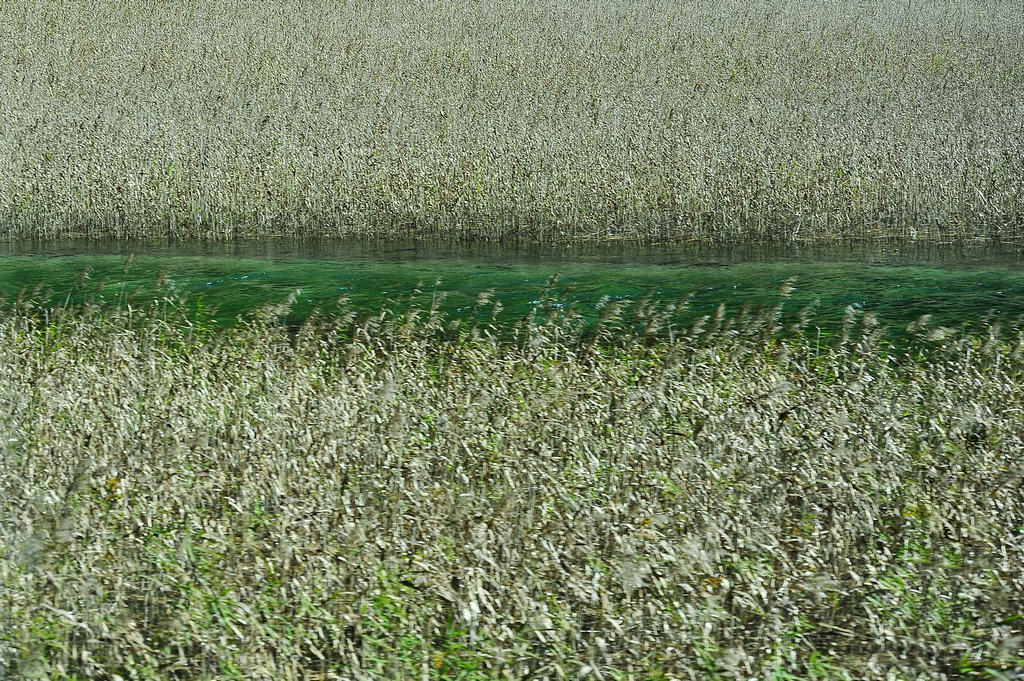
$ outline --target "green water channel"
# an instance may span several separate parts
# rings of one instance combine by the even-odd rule
[[[684,324],[696,315],[711,314],[720,303],[735,314],[746,302],[754,306],[776,304],[781,284],[793,277],[796,288],[783,307],[790,314],[815,301],[819,302],[811,326],[834,332],[848,306],[875,313],[887,325],[898,329],[926,313],[935,325],[974,327],[992,318],[1011,323],[1024,315],[1024,260],[999,254],[934,251],[720,252],[660,252],[656,249],[565,252],[382,244],[247,244],[228,246],[125,244],[12,244],[0,245],[0,291],[10,299],[22,291],[36,291],[35,297],[53,304],[89,300],[140,305],[164,298],[181,298],[191,313],[219,324],[230,324],[265,304],[283,301],[298,290],[288,321],[299,321],[315,309],[330,315],[341,297],[360,311],[408,307],[412,290],[419,287],[418,304],[426,307],[437,292],[445,292],[444,309],[455,318],[470,314],[479,292],[491,289],[503,306],[499,322],[514,322],[539,304],[545,284],[556,272],[558,305],[570,305],[591,318],[603,296],[618,300],[649,297],[667,304],[692,296]],[[169,282],[160,287],[161,272]]]

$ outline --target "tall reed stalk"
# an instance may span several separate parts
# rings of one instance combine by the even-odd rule
[[[0,9],[0,234],[10,237],[161,237],[215,239],[277,235],[308,237],[412,237],[549,243],[618,240],[645,242],[828,241],[854,239],[906,239],[1019,241],[1024,230],[1024,22],[1019,3],[989,0],[899,2],[790,0],[664,0],[421,2],[286,0],[275,3],[7,0]]]
[[[779,328],[781,306],[735,318],[715,314],[688,329],[665,329],[649,302],[627,309],[609,301],[597,326],[589,326],[548,298],[504,340],[487,323],[456,325],[429,306],[359,319],[350,313],[290,331],[276,323],[286,307],[270,308],[245,324],[218,334],[189,325],[167,306],[43,311],[26,298],[9,303],[0,320],[0,676],[6,679],[751,678],[1009,678],[1023,668],[1024,544],[1022,340],[1019,329],[973,333],[932,328],[924,317],[908,329],[908,346],[898,353],[880,347],[880,320],[849,310],[845,336],[828,347]],[[477,317],[485,321],[494,301],[482,295]]]

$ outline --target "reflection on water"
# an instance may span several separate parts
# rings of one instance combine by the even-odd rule
[[[435,289],[449,293],[444,308],[457,315],[469,311],[478,292],[492,288],[505,307],[504,321],[523,317],[538,300],[538,293],[552,274],[559,273],[556,292],[587,315],[603,296],[631,300],[648,295],[662,302],[675,302],[691,294],[690,315],[711,313],[720,303],[735,312],[745,303],[774,303],[781,283],[794,276],[797,288],[785,306],[789,312],[819,300],[816,323],[826,329],[835,326],[847,306],[874,311],[886,322],[901,326],[923,314],[933,314],[935,324],[975,323],[989,312],[1007,320],[1024,314],[1024,262],[1019,255],[993,249],[923,245],[710,250],[622,246],[543,248],[401,242],[281,241],[229,243],[21,242],[0,244],[0,288],[9,295],[40,283],[55,298],[149,299],[168,294],[154,285],[161,270],[171,278],[171,290],[216,311],[218,319],[226,322],[265,303],[283,300],[296,289],[301,289],[292,316],[302,317],[315,307],[329,312],[342,295],[362,309],[376,309],[390,300],[408,306],[410,292],[419,285],[421,304],[427,304]],[[81,272],[89,268],[86,285],[75,287]],[[134,257],[125,269],[126,256]]]
[[[194,241],[23,240],[0,243],[0,255],[123,255],[237,257],[251,259],[286,260],[370,260],[375,261],[462,260],[494,264],[555,263],[614,263],[709,266],[751,262],[852,262],[899,265],[923,264],[942,265],[1000,265],[1019,268],[1024,267],[1024,246],[980,244],[948,245],[918,242],[870,243],[838,245],[755,245],[724,248],[703,245],[645,246],[626,243],[612,243],[564,246],[484,243],[450,243],[434,241],[400,241],[266,239],[257,241],[204,242]]]

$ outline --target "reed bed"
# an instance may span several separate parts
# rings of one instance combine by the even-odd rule
[[[844,334],[828,347],[780,325],[780,306],[734,319],[713,315],[684,330],[663,327],[664,309],[607,303],[599,323],[586,325],[551,297],[506,334],[489,326],[494,303],[482,294],[475,323],[447,320],[428,304],[397,314],[322,319],[291,330],[279,324],[286,303],[220,333],[196,327],[173,305],[42,310],[26,299],[7,303],[0,324],[0,676],[9,679],[754,679],[904,679],[1011,678],[1024,669],[1023,340],[1019,329],[971,334],[914,323],[902,351],[881,348],[879,320],[850,311]],[[793,324],[814,325],[805,312]]]
[[[667,0],[416,2],[293,0],[258,2],[11,0],[0,5],[0,230],[7,237],[154,237],[222,239],[271,235],[544,242],[817,241],[891,239],[1020,241],[1024,232],[1024,21],[1018,1]]]

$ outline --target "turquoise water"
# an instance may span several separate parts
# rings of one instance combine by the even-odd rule
[[[600,298],[638,299],[648,295],[663,303],[676,302],[691,294],[690,315],[709,314],[721,303],[734,313],[745,304],[775,304],[780,286],[792,277],[796,288],[784,307],[789,313],[818,300],[814,325],[832,330],[849,306],[875,313],[891,327],[903,326],[923,314],[933,314],[933,323],[950,326],[977,325],[989,316],[1008,321],[1024,316],[1024,262],[992,255],[974,257],[940,252],[922,255],[836,252],[829,254],[601,252],[578,253],[442,250],[381,244],[330,248],[254,245],[236,249],[108,244],[53,247],[9,243],[0,253],[0,290],[9,297],[39,287],[37,296],[55,302],[93,300],[142,304],[155,298],[184,296],[187,304],[225,325],[267,303],[278,302],[299,290],[289,320],[299,320],[315,308],[329,315],[343,296],[359,310],[377,310],[383,305],[406,308],[413,288],[420,287],[419,303],[427,306],[435,292],[446,292],[444,307],[453,316],[467,315],[480,291],[492,289],[504,307],[500,321],[515,321],[537,305],[546,282],[557,273],[555,292],[563,303],[591,316]],[[156,285],[162,271],[170,281],[162,288]]]

